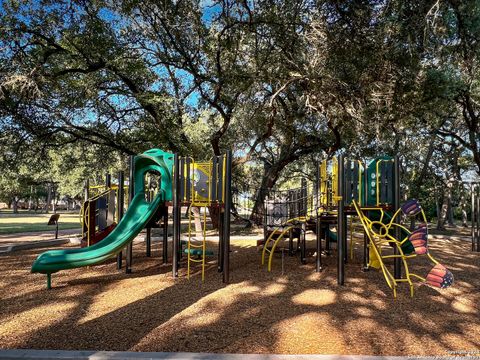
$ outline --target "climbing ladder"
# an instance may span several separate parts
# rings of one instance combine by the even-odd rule
[[[190,184],[191,188],[187,189],[188,184],[185,181],[185,185],[184,193],[191,195],[188,213],[189,220],[188,227],[188,238],[186,243],[186,247],[184,251],[187,255],[187,277],[189,280],[192,267],[195,263],[201,263],[202,283],[205,279],[206,256],[213,256],[213,251],[207,250],[206,245],[207,207],[212,204],[212,171],[214,167],[211,163],[196,163],[192,160],[190,168],[184,167],[184,172],[191,171],[190,176],[191,180]],[[203,215],[201,221],[201,233],[200,238],[192,235],[192,223],[194,215],[190,207],[198,207],[200,215],[203,208]]]
[[[187,255],[187,278],[190,279],[191,264],[196,263],[200,263],[202,270],[202,283],[205,279],[205,274],[206,256],[214,255],[212,251],[207,251],[206,246],[206,218],[207,206],[204,205],[199,207],[200,213],[203,207],[202,227],[201,234],[201,239],[196,238],[192,234],[192,220],[194,217],[193,213],[189,208],[188,238],[186,246],[187,246],[184,251]],[[197,206],[193,202],[191,206]]]

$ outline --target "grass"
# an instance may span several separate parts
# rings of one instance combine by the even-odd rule
[[[17,214],[14,214],[10,211],[2,211],[0,214],[0,234],[10,234],[26,232],[49,231],[54,230],[54,226],[48,226],[47,224],[51,214],[36,214],[32,212],[23,211]],[[61,213],[59,220],[59,229],[63,230],[66,229],[80,229],[79,216],[77,213]]]

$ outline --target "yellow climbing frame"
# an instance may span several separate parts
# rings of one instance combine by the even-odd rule
[[[205,282],[206,255],[207,251],[206,246],[207,212],[208,207],[215,204],[222,203],[225,201],[225,192],[223,188],[221,199],[212,195],[212,181],[217,181],[213,189],[218,189],[219,183],[225,184],[226,170],[225,157],[222,164],[218,163],[215,170],[213,162],[195,162],[194,158],[189,158],[188,168],[186,163],[180,171],[183,172],[183,178],[186,180],[182,183],[184,196],[181,201],[189,203],[190,207],[188,211],[189,216],[188,229],[187,252],[187,277],[189,280],[193,263],[201,263],[202,282]],[[201,240],[194,237],[192,233],[192,220],[194,220],[194,216],[191,210],[191,207],[198,207],[200,214],[203,208],[203,216],[201,221],[202,227]],[[213,171],[217,171],[218,175],[213,178]],[[220,167],[222,170],[221,174],[218,174]],[[196,250],[200,250],[200,255]],[[189,198],[186,194],[190,194]]]
[[[194,216],[190,208],[188,209],[189,215],[188,231],[187,252],[187,278],[190,279],[191,263],[201,263],[202,281],[203,283],[205,280],[206,252],[206,218],[207,206],[199,206],[199,213],[203,207],[202,230],[202,237],[201,241],[195,241],[196,239],[192,235],[192,219]],[[201,255],[191,253],[196,249],[201,249]],[[191,207],[192,206],[197,206],[197,204],[192,203]],[[199,258],[194,258],[194,256],[199,256]]]
[[[383,209],[371,207],[365,208],[360,208],[359,204],[354,199],[353,204],[361,223],[368,238],[368,243],[369,249],[378,263],[384,277],[388,286],[392,289],[394,298],[396,298],[396,290],[399,282],[407,282],[410,287],[410,293],[413,298],[413,284],[410,278],[410,274],[406,258],[401,247],[402,242],[397,241],[396,239],[389,235],[389,230],[393,223],[386,225],[379,221],[372,221],[365,215],[363,211],[381,211],[381,220],[383,217]],[[404,266],[406,274],[406,278],[396,279],[387,267],[384,260],[388,258],[400,258]],[[386,245],[390,246],[393,245],[397,250],[399,254],[387,255],[382,255],[382,248]],[[380,230],[377,233],[373,227],[378,226]]]
[[[276,248],[285,235],[289,233],[289,232],[297,227],[297,225],[291,223],[296,223],[298,222],[303,223],[308,221],[309,217],[298,217],[296,218],[292,218],[287,221],[281,226],[271,232],[271,233],[265,242],[262,252],[262,265],[266,264],[265,263],[265,259],[267,252],[269,255],[267,268],[270,273],[272,264],[273,258],[274,253]],[[278,236],[275,240],[274,237],[277,235]],[[270,244],[272,244],[270,248],[269,247]]]
[[[399,283],[406,282],[409,284],[411,298],[414,294],[414,290],[412,278],[416,278],[424,282],[427,280],[423,277],[411,272],[408,265],[407,260],[419,256],[415,253],[407,255],[403,252],[402,246],[409,238],[410,231],[404,226],[394,222],[395,218],[400,215],[401,208],[395,213],[389,223],[385,224],[382,222],[383,216],[383,209],[373,207],[361,208],[355,200],[353,204],[365,231],[367,235],[369,244],[368,244],[370,251],[377,262],[389,287],[393,290],[394,297],[396,297],[396,289]],[[405,278],[395,279],[385,264],[384,260],[389,259],[394,259],[399,257],[403,264],[405,271]],[[401,240],[397,240],[389,234],[392,227],[397,227],[405,231],[408,235]],[[372,221],[365,215],[363,211],[379,211],[381,214],[380,221]],[[382,254],[382,249],[385,248],[391,249],[392,244],[397,250],[397,254],[385,255]],[[435,265],[440,263],[427,251],[426,255]],[[422,209],[421,213],[426,225],[426,217]],[[374,230],[377,226],[377,231]]]

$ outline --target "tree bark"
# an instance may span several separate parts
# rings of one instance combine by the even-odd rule
[[[291,156],[287,156],[270,166],[265,166],[260,187],[257,192],[254,205],[252,211],[250,218],[251,221],[256,224],[259,225],[263,223],[264,207],[265,199],[268,194],[269,190],[273,188],[277,181],[282,170],[294,159],[290,159]]]
[[[31,185],[30,188],[29,200],[28,205],[28,210],[30,211],[32,208],[33,201],[32,197],[33,191],[33,185]]]
[[[213,229],[217,230],[218,228],[219,230],[220,214],[220,208],[217,206],[209,206],[208,208],[210,217],[212,224]]]
[[[52,193],[51,184],[47,184],[47,197],[45,207],[45,213],[49,214],[49,209],[52,198]]]
[[[52,186],[52,210],[54,214],[56,213],[57,203],[57,195],[56,190],[54,186]]]
[[[195,232],[197,237],[201,237],[202,235],[202,221],[199,208],[197,207],[191,207],[191,210],[194,216],[194,220]]]
[[[467,208],[465,196],[463,194],[461,197],[460,204],[462,216],[462,226],[464,227],[468,227],[468,223],[467,212],[466,208]]]
[[[426,176],[427,176],[430,163],[430,161],[434,152],[435,146],[435,142],[437,134],[436,130],[431,136],[427,153],[424,160],[422,165],[422,169],[419,176],[418,177],[415,181],[412,188],[411,194],[415,194],[418,193],[421,186]]]
[[[453,211],[452,201],[451,196],[451,192],[448,193],[447,204],[447,215],[448,225],[451,226],[455,226],[454,222]]]
[[[447,212],[448,205],[446,199],[443,201],[438,203],[437,206],[437,230],[445,230],[445,223]]]
[[[19,200],[17,196],[15,196],[12,200],[13,213],[16,214],[18,213],[18,200]]]

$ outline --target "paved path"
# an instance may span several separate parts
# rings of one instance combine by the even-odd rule
[[[55,235],[55,230],[50,231],[31,232],[8,234],[4,234],[0,235],[0,246],[18,243],[23,243],[28,242],[45,240],[50,239],[54,239]],[[71,235],[78,234],[80,233],[80,229],[67,229],[63,230],[59,230],[59,237],[67,237]]]
[[[61,245],[69,242],[69,238],[74,236],[80,232],[79,229],[68,229],[64,230],[59,230],[58,239],[55,239],[55,231],[32,232],[9,234],[4,234],[0,235],[0,253],[34,248],[38,248]]]
[[[329,355],[289,355],[229,354],[187,353],[136,352],[93,351],[74,351],[40,350],[0,350],[0,359],[16,360],[37,359],[68,360],[72,359],[89,360],[145,360],[149,359],[170,360],[274,360],[406,360],[411,359],[432,360],[436,360],[444,358],[451,359],[460,358],[459,356],[443,356],[421,357],[393,356]],[[479,357],[470,356],[472,357],[460,357],[463,359],[478,359]]]

